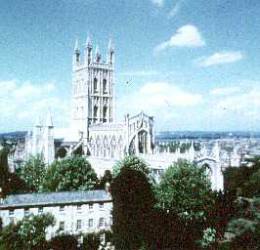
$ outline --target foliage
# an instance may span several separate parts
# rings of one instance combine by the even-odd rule
[[[147,180],[147,178],[143,171],[134,170],[131,166],[124,166],[112,183],[111,187],[111,191],[113,199],[113,213],[112,211],[113,219],[113,238],[116,249],[133,250],[137,249],[141,247],[146,238],[147,228],[150,224],[150,212],[155,204],[154,195],[152,191],[150,183]]]
[[[8,226],[4,227],[1,233],[0,240],[4,249],[6,250],[21,249],[27,250],[38,249],[43,249],[46,247],[45,234],[46,229],[50,226],[54,224],[54,217],[49,214],[44,214],[42,215],[30,216],[26,217],[20,221],[16,224],[9,224]]]
[[[27,184],[20,176],[15,173],[9,173],[8,181],[7,188],[6,186],[8,194],[12,194],[27,193],[31,191],[31,189]]]
[[[245,166],[239,167],[230,167],[225,170],[224,174],[224,178],[225,190],[227,190],[238,195],[248,197],[259,196],[260,194],[260,161],[257,159],[259,158],[255,158],[251,160],[252,166],[250,167]]]
[[[2,189],[3,194],[5,195],[7,192],[6,188],[8,184],[9,175],[8,158],[9,148],[6,146],[4,146],[0,151],[0,186]]]
[[[59,235],[51,239],[48,243],[48,248],[54,250],[76,250],[77,248],[77,244],[78,244],[77,240],[74,236],[70,235]]]
[[[45,178],[46,172],[46,168],[45,164],[41,155],[36,155],[38,156],[30,156],[30,157],[24,164],[21,169],[20,176],[25,182],[29,188],[32,192],[40,190],[43,182]]]
[[[260,245],[260,198],[255,198],[251,199],[245,198],[237,198],[237,209],[236,218],[233,218],[229,223],[227,227],[226,237],[229,242],[230,249],[257,249]]]
[[[127,167],[131,168],[135,170],[141,171],[143,173],[147,176],[148,176],[150,172],[149,169],[143,160],[137,157],[138,156],[130,155],[132,156],[127,156],[122,160],[117,162],[115,166],[113,168],[113,177],[119,176],[118,175],[123,167]]]
[[[205,212],[209,206],[213,206],[213,201],[212,194],[210,186],[210,182],[207,176],[206,170],[190,163],[186,161],[180,161],[173,165],[169,167],[164,174],[160,183],[156,189],[156,194],[158,202],[158,207],[167,211],[173,212],[177,214],[181,217],[186,219],[199,218],[205,218],[206,216]]]
[[[105,170],[104,174],[101,178],[99,183],[98,186],[99,189],[105,189],[106,185],[106,183],[111,183],[112,181],[112,174],[110,170]]]
[[[98,250],[99,246],[101,242],[100,239],[100,234],[96,233],[88,233],[90,234],[86,234],[83,238],[83,250]]]
[[[78,156],[74,156],[58,161],[56,161],[48,168],[45,180],[44,181],[42,190],[45,191],[55,192],[56,191],[64,191],[85,190],[92,190],[96,186],[97,180],[97,176],[95,172],[92,168],[90,164],[84,157]]]
[[[216,242],[216,230],[213,228],[206,228],[203,232],[203,237],[199,242],[202,248],[207,248],[215,244]]]
[[[30,190],[26,183],[15,173],[10,173],[8,163],[8,154],[10,153],[11,147],[11,146],[5,143],[4,142],[4,146],[0,151],[0,186],[2,189],[2,195],[4,196],[11,193],[22,193],[27,192]]]

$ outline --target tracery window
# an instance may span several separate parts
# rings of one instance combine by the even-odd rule
[[[93,88],[94,86],[94,93],[97,93],[98,91],[98,83],[97,78],[94,78],[93,86],[94,84]]]
[[[105,79],[103,79],[103,93],[106,94],[108,93],[107,84],[107,80]]]

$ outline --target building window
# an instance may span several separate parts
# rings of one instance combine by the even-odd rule
[[[107,108],[105,105],[103,108],[103,122],[107,122]]]
[[[96,106],[94,106],[94,115],[93,113],[94,117],[94,122],[98,121],[97,120],[98,112],[98,107]]]
[[[66,206],[60,206],[59,209],[60,212],[63,212],[65,207]]]
[[[93,203],[89,204],[89,210],[93,210],[93,204],[91,204]]]
[[[97,78],[94,78],[94,83],[93,81],[94,89],[94,93],[97,93],[98,91],[98,83]]]
[[[14,214],[14,210],[12,209],[13,210],[9,210],[9,216],[13,216]]]
[[[104,208],[104,203],[102,202],[100,203],[99,204],[99,208],[102,209]]]
[[[82,221],[81,220],[77,220],[76,229],[76,230],[80,230],[82,226]]]
[[[100,218],[99,221],[99,227],[104,227],[105,223],[105,219],[104,218]]]
[[[39,207],[38,210],[38,214],[42,214],[43,212],[43,207]]]
[[[65,222],[64,221],[60,221],[59,226],[59,230],[63,231],[65,228]]]
[[[91,228],[93,227],[93,219],[89,219],[88,222],[88,227]]]
[[[108,91],[107,90],[107,80],[105,79],[103,79],[103,92],[105,95]]]
[[[29,214],[29,208],[25,208],[27,209],[24,209],[24,216],[28,216]]]

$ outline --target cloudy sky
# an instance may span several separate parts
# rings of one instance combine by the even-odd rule
[[[155,117],[157,131],[162,130],[260,130],[260,0],[252,0],[107,0],[0,0],[0,132],[30,129],[38,114],[44,115],[49,107],[54,114],[54,122],[57,127],[68,127],[70,114],[71,74],[71,59],[76,37],[82,46],[86,42],[87,33],[91,35],[93,43],[98,44],[105,57],[109,37],[113,38],[116,50],[116,69],[115,80],[116,86],[117,120],[121,120],[125,113],[134,114],[142,110]]]

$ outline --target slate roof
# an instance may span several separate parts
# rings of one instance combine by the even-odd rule
[[[111,202],[112,200],[111,195],[107,192],[103,190],[96,190],[92,191],[81,191],[63,192],[41,193],[34,193],[24,194],[10,195],[6,197],[0,205],[0,210],[8,208],[24,207],[43,206],[61,205],[72,204],[77,204],[97,202]]]

